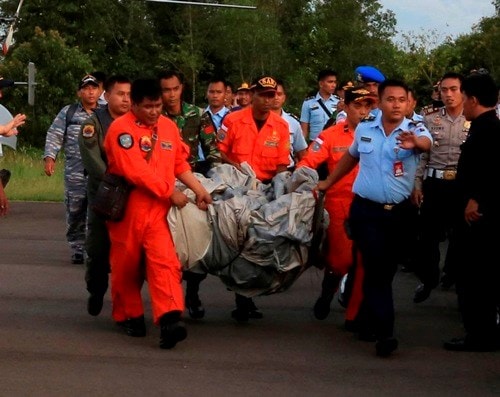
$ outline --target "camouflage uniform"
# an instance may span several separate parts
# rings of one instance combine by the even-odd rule
[[[66,129],[66,115],[70,106],[68,105],[62,108],[47,131],[44,154],[44,158],[48,157],[56,160],[59,151],[64,147],[64,154],[65,158],[64,167],[64,179],[66,214],[66,221],[67,225],[66,236],[68,242],[74,254],[83,254],[84,249],[87,203],[86,185],[87,181],[85,174],[78,143],[78,136],[81,124],[90,116],[84,109],[80,102]]]
[[[206,175],[209,169],[221,163],[221,156],[217,146],[216,135],[216,129],[209,112],[205,111],[192,104],[182,102],[180,115],[171,115],[165,113],[167,117],[174,121],[177,125],[183,140],[190,148],[190,155],[188,161],[194,171]],[[186,307],[188,308],[190,316],[194,318],[202,318],[204,315],[204,310],[198,295],[199,287],[200,283],[207,277],[207,272],[203,266],[198,265],[189,270],[183,270],[183,278],[186,282]]]
[[[182,101],[182,111],[180,115],[169,115],[167,112],[166,115],[177,124],[183,140],[190,148],[190,156],[188,160],[194,172],[198,172],[204,174],[212,167],[221,163],[221,157],[217,145],[215,136],[216,129],[208,112],[204,112],[196,106]]]
[[[110,242],[105,222],[92,211],[91,206],[102,178],[107,168],[107,161],[103,146],[104,138],[109,126],[113,120],[106,105],[103,109],[98,109],[85,121],[80,130],[78,140],[81,156],[85,170],[88,176],[87,192],[88,196],[87,221],[87,235],[85,245],[87,254],[85,279],[89,293],[104,296],[108,287],[108,274],[110,270],[109,259]]]

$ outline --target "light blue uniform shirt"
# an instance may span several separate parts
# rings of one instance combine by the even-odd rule
[[[415,150],[408,150],[400,148],[397,141],[398,135],[404,131],[412,131],[418,136],[427,136],[432,143],[432,136],[423,123],[414,123],[405,118],[398,127],[386,137],[381,121],[382,113],[381,111],[374,120],[359,123],[355,131],[354,141],[348,150],[350,154],[359,159],[359,170],[352,189],[355,194],[378,203],[399,203],[408,198],[413,188],[415,175],[420,156]],[[403,164],[403,175],[398,177],[394,176],[394,164],[400,160]]]
[[[324,126],[330,117],[325,111],[319,103],[318,100],[322,102],[332,115],[336,110],[339,99],[336,95],[331,95],[327,100],[323,100],[318,92],[315,97],[307,99],[303,102],[301,111],[300,122],[309,123],[309,141],[313,141],[320,133],[323,129]]]
[[[218,112],[214,113],[211,111],[210,107],[208,107],[204,110],[209,113],[212,119],[215,126],[215,131],[219,131],[217,130],[220,129],[223,120],[226,115],[230,112],[229,108],[225,107],[222,107]],[[198,153],[200,161],[205,160],[205,157],[203,151],[201,147],[201,143],[198,146]]]
[[[299,122],[292,116],[288,113],[282,110],[281,117],[287,122],[289,126],[290,138],[290,144],[291,150],[290,163],[289,168],[295,165],[293,157],[294,153],[307,149],[308,146],[303,135],[301,127]]]
[[[414,111],[411,119],[414,121],[423,122],[424,118],[422,115],[418,114],[415,112]]]

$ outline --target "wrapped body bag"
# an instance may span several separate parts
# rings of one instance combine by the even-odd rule
[[[100,217],[105,220],[114,221],[120,221],[124,215],[128,199],[132,186],[121,176],[109,173],[105,173],[100,183],[96,194],[94,200],[91,204],[91,209]]]

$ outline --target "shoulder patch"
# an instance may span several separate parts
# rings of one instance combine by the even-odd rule
[[[118,141],[120,146],[125,149],[129,149],[133,146],[134,142],[132,135],[128,133],[124,132],[125,133],[121,133],[118,137]]]
[[[82,133],[83,138],[87,139],[92,138],[95,134],[95,129],[94,125],[91,124],[87,124],[83,126]]]
[[[225,126],[223,125],[217,132],[216,136],[217,140],[221,142],[224,141],[224,140],[226,136],[226,131],[223,127]]]

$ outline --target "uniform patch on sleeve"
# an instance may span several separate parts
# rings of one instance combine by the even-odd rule
[[[226,136],[226,134],[225,132],[222,128],[217,131],[217,135],[216,136],[218,141],[223,142]]]
[[[120,146],[125,149],[129,149],[133,146],[134,142],[132,135],[128,133],[124,132],[125,133],[121,133],[118,137],[118,141]]]
[[[84,126],[82,130],[82,136],[87,139],[92,138],[95,134],[95,130],[94,125],[88,124]]]
[[[321,144],[319,142],[315,141],[313,141],[311,147],[311,151],[314,152],[318,152],[320,150],[321,146]]]

